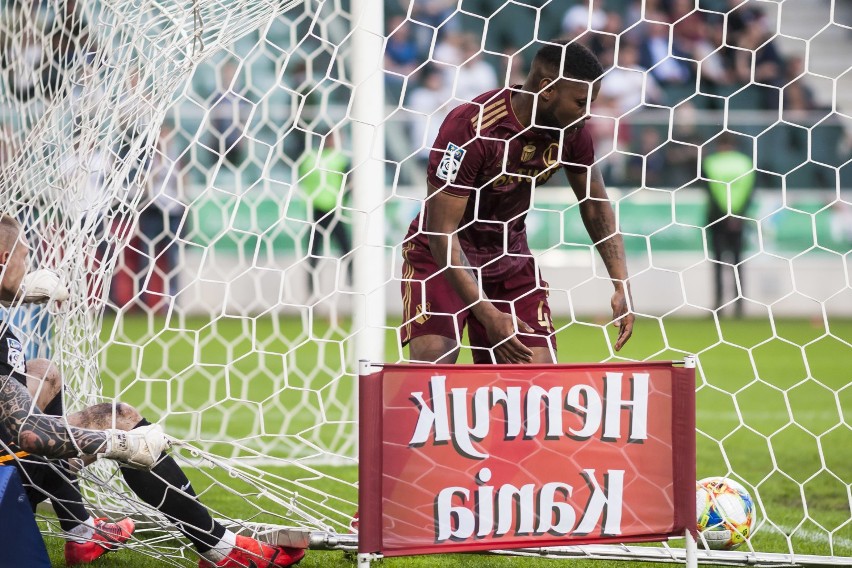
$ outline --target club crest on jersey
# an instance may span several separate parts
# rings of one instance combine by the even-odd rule
[[[452,143],[449,143],[439,164],[438,165],[436,174],[438,178],[451,183],[455,181],[459,169],[466,152],[466,150]]]
[[[22,344],[17,339],[11,338],[7,338],[7,364],[13,368],[15,372],[25,373],[26,369],[26,364]]]
[[[526,162],[530,160],[535,156],[536,146],[532,144],[528,144],[523,147],[521,157],[521,162]]]

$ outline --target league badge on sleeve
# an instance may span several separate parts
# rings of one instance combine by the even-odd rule
[[[26,361],[22,345],[17,339],[11,338],[7,338],[7,363],[15,371],[19,373],[26,373]]]
[[[450,183],[454,182],[466,152],[466,150],[452,143],[449,143],[440,162],[438,165],[436,174],[438,178],[446,181]]]

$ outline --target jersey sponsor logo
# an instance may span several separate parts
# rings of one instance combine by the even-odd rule
[[[530,160],[535,156],[536,146],[532,144],[528,144],[523,147],[521,157],[521,162],[526,162]]]
[[[492,182],[491,187],[496,188],[505,187],[511,185],[531,184],[534,181],[537,185],[541,185],[547,182],[559,169],[551,167],[543,171],[536,168],[518,168],[515,172],[504,174],[499,176]]]
[[[466,153],[465,149],[461,148],[453,143],[449,143],[439,164],[436,173],[437,177],[450,183],[454,182],[463,159]]]
[[[25,373],[26,369],[26,361],[22,345],[17,339],[11,338],[7,338],[7,364],[12,367],[14,371],[21,373]]]

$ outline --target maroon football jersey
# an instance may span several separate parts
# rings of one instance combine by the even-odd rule
[[[467,207],[460,224],[459,238],[462,249],[473,267],[483,267],[483,277],[494,278],[509,276],[524,261],[516,255],[530,255],[526,234],[525,217],[530,208],[533,187],[543,184],[562,168],[582,173],[594,162],[594,149],[590,133],[584,128],[566,136],[560,153],[560,144],[545,132],[525,127],[518,121],[510,104],[511,88],[488,92],[452,110],[442,124],[430,154],[427,176],[429,184],[453,195],[468,197]],[[421,214],[410,225],[406,240],[428,248],[428,237],[421,232]]]

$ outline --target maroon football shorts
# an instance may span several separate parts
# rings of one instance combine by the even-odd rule
[[[443,274],[436,273],[437,266],[429,250],[411,243],[404,243],[403,250],[402,285],[403,324],[400,330],[400,338],[403,346],[416,337],[427,335],[438,335],[452,339],[460,345],[466,324],[471,347],[490,348],[484,326],[470,313]],[[512,276],[493,281],[483,281],[483,290],[491,302],[503,312],[511,313],[513,305],[515,314],[535,331],[531,334],[518,334],[518,338],[528,347],[551,347],[555,353],[556,348],[550,308],[547,301],[548,285],[540,278],[533,258],[529,257]],[[475,363],[491,363],[490,352],[484,349],[473,349]]]

